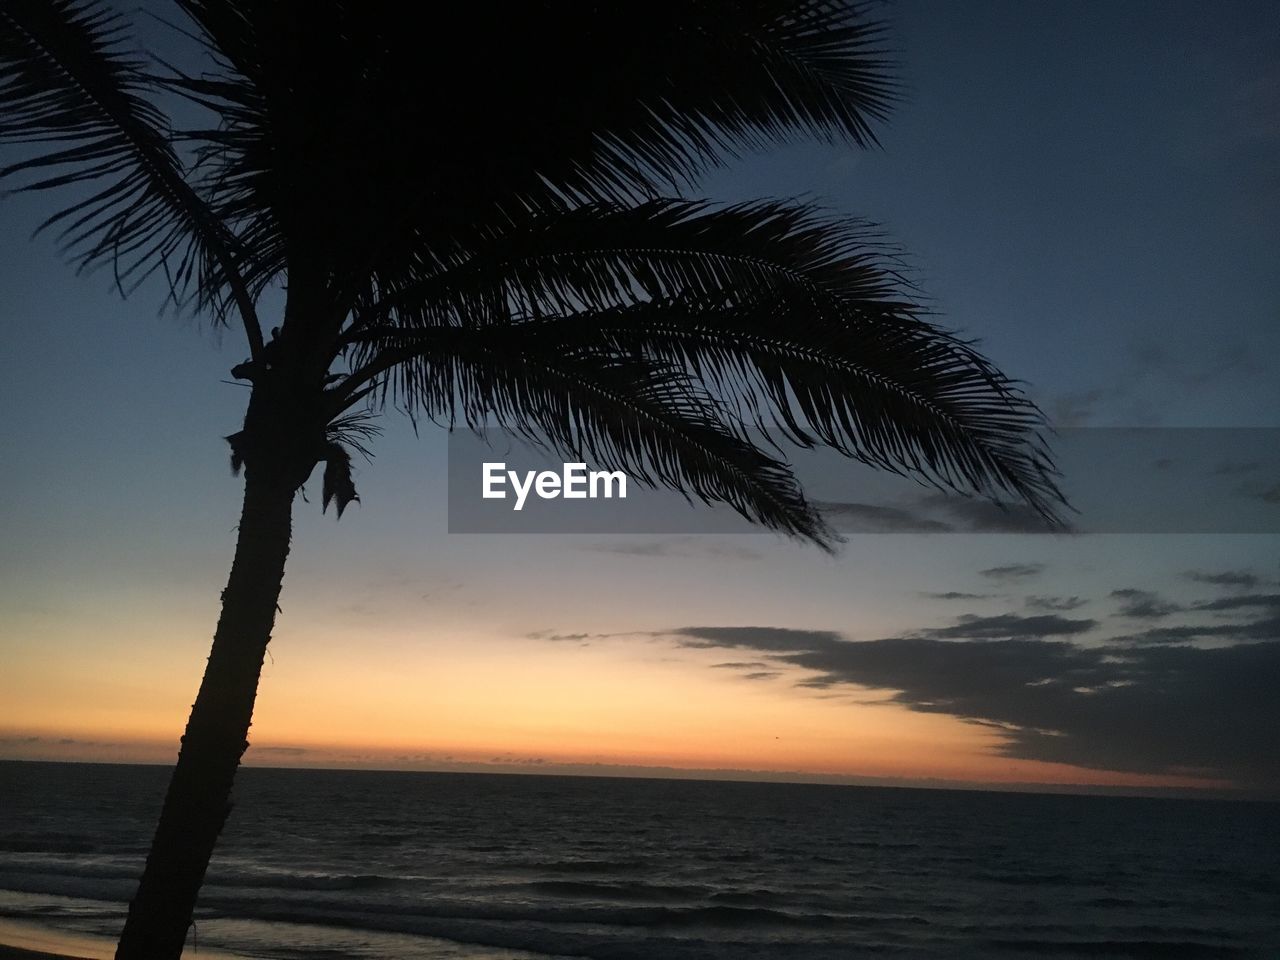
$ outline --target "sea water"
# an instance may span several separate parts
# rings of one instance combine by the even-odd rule
[[[1256,802],[1048,795],[766,783],[245,768],[239,775],[233,812],[211,865],[197,914],[198,943],[263,958],[385,958],[421,960],[574,957],[608,960],[689,960],[693,958],[1048,957],[1280,958],[1280,806]],[[0,915],[87,933],[115,935],[142,865],[169,772],[162,767],[0,762]]]

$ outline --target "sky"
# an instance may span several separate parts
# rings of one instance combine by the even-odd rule
[[[1267,441],[1280,423],[1280,20],[1270,3],[901,3],[888,8],[907,92],[873,151],[805,144],[745,158],[708,177],[700,193],[722,201],[796,195],[885,225],[940,321],[971,336],[1065,428],[1186,428],[1191,448],[1225,428],[1252,428],[1234,452],[1159,458],[1172,483],[1211,473],[1266,532],[1196,532],[1174,521],[1121,533],[1026,533],[979,510],[922,522],[921,503],[843,502],[844,517],[872,518],[883,533],[852,533],[836,556],[767,534],[449,534],[446,435],[388,417],[372,463],[359,468],[360,503],[339,521],[321,514],[316,483],[296,505],[294,545],[245,762],[258,764],[803,779],[926,785],[1280,791],[1280,537],[1280,489]],[[160,292],[146,287],[122,303],[104,272],[78,278],[34,230],[48,200],[9,196],[0,206],[0,396],[7,414],[0,426],[0,757],[169,762],[199,681],[233,547],[240,492],[222,437],[237,429],[247,391],[227,373],[247,352],[235,338],[159,312]],[[1144,487],[1133,477],[1111,482],[1141,503]]]

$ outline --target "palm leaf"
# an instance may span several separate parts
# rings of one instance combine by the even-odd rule
[[[364,370],[344,389],[348,392],[382,372],[417,345],[438,343],[442,328],[472,327],[490,331],[493,344],[508,336],[549,354],[583,348],[605,355],[642,357],[705,382],[727,427],[742,436],[746,425],[802,446],[823,443],[869,464],[912,475],[948,489],[1021,499],[1052,520],[1063,502],[1043,437],[1041,412],[967,342],[928,322],[905,288],[895,261],[865,223],[832,220],[796,204],[760,203],[717,209],[691,202],[657,201],[630,209],[601,205],[540,217],[485,246],[468,262],[360,309],[346,335],[355,368]]]
[[[540,335],[531,327],[483,328],[440,328],[408,345],[386,347],[378,360],[390,373],[383,383],[382,402],[396,404],[450,426],[460,422],[474,429],[495,427],[516,432],[567,457],[625,472],[643,485],[669,488],[709,503],[726,503],[747,519],[771,529],[804,537],[828,548],[836,538],[804,496],[788,464],[764,452],[731,428],[732,416],[685,371],[650,358],[597,349],[586,341],[567,343]]]
[[[691,294],[735,300],[784,287],[807,290],[813,296],[868,300],[897,292],[902,282],[892,274],[883,240],[863,221],[834,219],[801,204],[766,200],[718,208],[703,201],[657,199],[632,206],[607,203],[587,204],[571,210],[529,215],[470,249],[457,251],[457,264],[399,286],[382,286],[375,300],[355,305],[356,330],[393,316],[398,327],[484,321],[491,315],[529,317],[586,307],[602,309]]]
[[[207,76],[178,78],[174,86],[222,115],[219,129],[199,131],[208,185],[219,213],[261,255],[253,285],[302,271],[331,281],[338,300],[372,289],[391,289],[458,263],[474,245],[534,211],[562,210],[589,202],[631,203],[690,184],[706,169],[742,151],[809,135],[867,145],[895,95],[892,68],[880,45],[880,26],[861,4],[782,0],[652,0],[599,4],[533,3],[421,5],[389,0],[318,0],[305,4],[269,4],[246,0],[180,0],[217,64]]]
[[[19,179],[21,191],[81,188],[79,199],[51,215],[38,229],[57,228],[64,251],[83,268],[110,262],[123,293],[157,270],[164,270],[175,301],[192,289],[200,307],[213,307],[220,317],[225,313],[225,292],[240,310],[255,356],[262,344],[253,306],[239,277],[233,238],[184,179],[165,115],[148,98],[156,91],[128,50],[125,23],[101,4],[79,0],[7,0],[0,8],[0,142],[27,147],[29,157],[0,167],[0,180]]]

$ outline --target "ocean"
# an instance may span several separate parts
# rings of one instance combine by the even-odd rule
[[[1280,958],[1280,806],[1266,803],[949,791],[793,784],[245,768],[238,779],[235,808],[210,869],[197,918],[198,943],[263,958],[322,960],[351,957],[397,960],[546,960],[555,956],[616,960],[907,958],[1029,957]],[[83,933],[114,935],[142,864],[169,771],[162,767],[0,762],[0,915]]]

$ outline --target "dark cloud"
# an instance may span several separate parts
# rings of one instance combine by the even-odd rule
[[[712,664],[712,668],[719,669],[752,670],[765,668],[769,665],[762,661],[731,661]]]
[[[587,633],[540,633],[530,634],[531,639],[548,640],[554,642],[588,642],[601,636]]]
[[[1280,639],[1280,617],[1273,614],[1252,621],[1229,623],[1201,624],[1181,624],[1176,626],[1156,627],[1136,634],[1115,638],[1114,643],[1133,645],[1181,644],[1196,641],[1274,641]]]
[[[904,505],[886,505],[839,501],[820,501],[815,504],[836,529],[846,533],[928,533],[951,532],[976,533],[1043,533],[1061,529],[1052,526],[1032,508],[1022,504],[1009,504],[945,493],[928,493]]]
[[[1185,574],[1187,578],[1197,582],[1220,587],[1253,589],[1263,582],[1259,577],[1247,571],[1230,571],[1214,572],[1192,571]]]
[[[776,679],[782,675],[779,671],[754,671],[742,675],[742,678],[751,681],[759,681]]]
[[[1232,491],[1236,496],[1269,505],[1275,505],[1280,504],[1280,482],[1271,481],[1261,478],[1246,477],[1243,481],[1235,485]]]
[[[923,496],[919,502],[923,508],[939,511],[945,514],[956,528],[964,532],[1017,533],[1043,533],[1052,531],[1061,532],[1061,528],[1052,525],[1034,509],[1023,504],[1003,503],[939,493]]]
[[[646,557],[709,559],[756,560],[764,556],[761,552],[746,545],[692,537],[677,537],[649,540],[605,541],[585,544],[582,549],[594,552],[610,553],[625,556]]]
[[[1245,594],[1218,598],[1213,600],[1198,602],[1192,605],[1192,609],[1199,611],[1232,611],[1253,608],[1275,608],[1280,609],[1280,594]]]
[[[17,736],[0,736],[0,745],[12,745],[16,746],[44,744],[59,746],[97,747],[114,747],[128,746],[128,744],[117,742],[82,739],[70,737],[52,737],[36,735],[21,735]]]
[[[1267,374],[1267,369],[1258,359],[1266,354],[1247,342],[1225,343],[1213,352],[1184,352],[1180,355],[1171,352],[1167,344],[1153,340],[1130,343],[1124,351],[1122,372],[1114,383],[1098,388],[1065,393],[1048,399],[1044,405],[1052,425],[1056,428],[1091,426],[1103,418],[1136,426],[1154,426],[1163,419],[1165,409],[1164,398],[1175,393],[1184,397],[1201,393],[1224,382],[1237,382]]]
[[[1028,608],[1041,610],[1064,612],[1076,609],[1087,604],[1087,600],[1078,596],[1063,597],[1059,596],[1045,596],[1034,595],[1026,597],[1025,603]]]
[[[1009,757],[1136,773],[1192,774],[1232,780],[1244,788],[1280,792],[1280,698],[1274,695],[1280,679],[1280,642],[1259,642],[1257,638],[1280,639],[1280,623],[1271,618],[1242,624],[1160,629],[1191,631],[1174,644],[1082,646],[1069,640],[1022,636],[1005,639],[962,639],[949,628],[869,641],[849,641],[836,632],[765,627],[688,627],[674,633],[697,644],[754,649],[778,662],[813,672],[796,685],[809,690],[828,690],[846,685],[893,691],[886,700],[920,712],[946,714],[1001,731],[1001,753]],[[1205,628],[1239,642],[1206,647],[1185,642],[1204,635]],[[1030,620],[1010,615],[1006,618],[970,618],[967,622]],[[1081,622],[1050,618],[1068,625],[1065,632],[1077,632]]]
[[[909,509],[899,507],[852,502],[818,501],[813,505],[820,510],[830,525],[838,531],[846,533],[925,533],[952,532],[955,528],[946,522],[925,517]]]
[[[1089,619],[1071,619],[1053,615],[1022,616],[1013,614],[983,617],[971,615],[961,617],[949,626],[921,631],[921,635],[941,639],[967,639],[986,640],[1018,637],[1027,638],[1073,635],[1087,632],[1096,626],[1096,621]]]
[[[1153,592],[1134,588],[1112,590],[1110,596],[1121,601],[1119,612],[1121,616],[1138,619],[1160,619],[1181,611],[1183,608],[1177,604],[1163,599]]]
[[[944,592],[923,592],[919,595],[932,599],[949,600],[976,600],[989,599],[994,595],[976,593],[953,591],[948,591]]]
[[[530,632],[525,635],[528,639],[547,641],[558,643],[576,643],[582,646],[588,646],[596,642],[621,637],[649,636],[644,634],[628,633],[589,633],[585,632],[561,633],[546,630]]]
[[[488,762],[489,764],[502,765],[535,766],[541,766],[547,764],[548,760],[542,757],[520,757],[508,754],[492,757]]]
[[[842,635],[833,631],[821,631],[759,626],[690,626],[668,631],[668,635],[676,637],[681,646],[697,648],[715,648],[748,649],[769,653],[782,653],[811,649],[819,645],[840,642]]]
[[[1040,563],[1026,563],[1022,564],[1012,564],[993,567],[979,571],[980,575],[989,579],[1003,581],[1025,579],[1037,576],[1045,570],[1045,565]]]
[[[1104,391],[1097,389],[1062,394],[1050,401],[1048,408],[1049,418],[1055,427],[1063,428],[1083,426],[1095,417],[1098,404],[1104,399]]]
[[[1218,475],[1236,475],[1253,472],[1261,468],[1261,463],[1257,461],[1225,461],[1216,465],[1213,469],[1213,474]]]
[[[1190,769],[1208,770],[1257,786],[1280,787],[1280,699],[1274,696],[1274,683],[1280,676],[1280,644],[1244,644],[1207,650],[1188,646],[1138,648],[1123,654],[1056,641],[1011,640],[979,643],[958,643],[925,638],[897,638],[832,646],[787,657],[793,663],[819,672],[828,683],[850,683],[897,690],[894,700],[913,709],[987,721],[1007,728],[1003,752],[1014,757],[1137,772],[1171,772]]]

